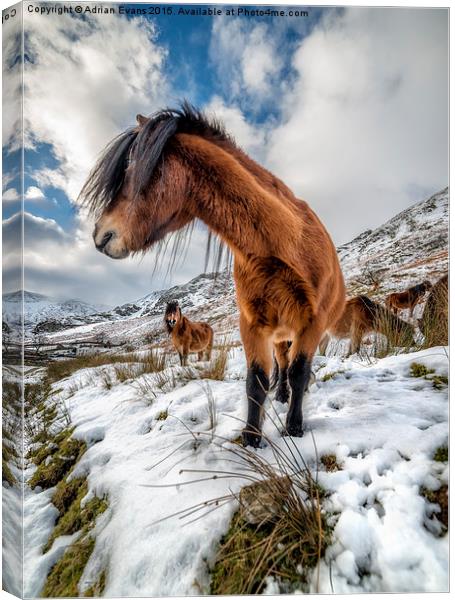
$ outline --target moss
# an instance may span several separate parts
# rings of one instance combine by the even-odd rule
[[[430,377],[427,378],[432,381],[433,387],[439,390],[439,389],[443,389],[448,386],[448,377],[440,375],[434,375]]]
[[[446,446],[440,446],[442,447],[437,448],[433,456],[433,460],[437,461],[438,462],[448,462],[449,457],[448,456],[448,447]]]
[[[321,456],[321,462],[324,466],[327,472],[328,471],[333,472],[341,470],[341,467],[337,462],[336,456],[332,454],[327,454],[329,455],[325,455]]]
[[[328,532],[326,528],[320,547],[308,541],[307,531],[303,532],[287,524],[284,530],[280,524],[270,522],[257,526],[246,524],[238,511],[234,516],[228,531],[221,541],[221,545],[211,575],[210,594],[222,595],[253,594],[264,592],[267,577],[274,576],[279,579],[280,587],[284,593],[290,593],[297,589],[307,589],[307,573],[317,565],[319,552],[326,547],[328,540]],[[312,540],[318,545],[319,538]]]
[[[432,382],[434,388],[439,390],[445,388],[448,384],[448,377],[443,375],[437,375],[433,369],[428,369],[425,365],[418,363],[412,363],[410,366],[410,373],[412,377],[422,377],[426,380]]]
[[[2,460],[2,482],[6,482],[7,483],[11,486],[15,485],[17,482],[16,478],[14,477],[8,464],[5,460]]]
[[[42,593],[42,597],[79,597],[78,584],[87,563],[93,551],[95,544],[95,539],[89,534],[85,534],[68,548],[60,559],[52,568],[46,580]]]
[[[321,379],[322,382],[326,382],[332,379],[336,378],[337,374],[338,375],[344,374],[344,371],[336,371],[334,372],[326,373]]]
[[[81,533],[77,540],[65,552],[49,573],[43,591],[43,597],[62,597],[79,596],[78,585],[80,578],[91,555],[95,544],[95,539],[92,535],[91,531],[95,525],[97,517],[107,510],[107,503],[105,499],[94,497],[82,506],[82,501],[88,490],[87,480],[83,478],[76,478],[69,481],[61,481],[58,485],[52,499],[60,514],[52,533],[43,549],[43,553],[47,552],[52,546],[56,538],[63,535],[70,535],[80,531]],[[86,596],[100,595],[104,589],[105,581],[105,575],[101,574],[100,579],[85,592]]]
[[[99,578],[94,584],[87,588],[84,594],[85,597],[101,597],[104,591],[106,582],[106,571],[102,571]]]
[[[436,491],[425,488],[421,488],[421,495],[431,503],[439,506],[439,511],[435,511],[434,514],[436,517],[442,524],[444,528],[443,533],[447,532],[448,524],[448,485],[443,485]]]
[[[410,366],[410,373],[412,377],[425,377],[430,374],[434,373],[434,370],[428,369],[425,365],[418,363],[413,362]]]
[[[28,483],[32,489],[38,486],[44,489],[50,488],[58,484],[69,472],[86,450],[86,443],[69,437],[73,431],[66,430],[67,434],[62,441],[60,437],[54,439],[54,443],[57,443],[58,447],[50,456],[50,461],[42,461]],[[55,440],[61,440],[60,443]]]
[[[60,516],[42,552],[47,552],[52,546],[55,539],[63,535],[70,535],[80,530],[87,531],[93,527],[97,516],[103,513],[107,508],[106,500],[95,497],[88,501],[82,506],[81,504],[88,491],[87,482],[84,478],[72,480],[68,482],[61,482],[58,487],[52,499],[53,504],[60,510]]]

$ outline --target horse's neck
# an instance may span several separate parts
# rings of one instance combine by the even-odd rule
[[[174,330],[177,336],[181,335],[186,329],[188,324],[189,324],[189,320],[185,317],[182,315],[177,324],[177,325]]]
[[[276,256],[281,257],[286,256],[293,242],[301,238],[303,224],[295,200],[278,193],[273,193],[270,186],[264,187],[260,185],[257,172],[253,175],[234,155],[200,137],[181,134],[178,141],[182,145],[194,178],[196,192],[191,200],[194,215],[203,221],[228,244],[236,255]],[[263,171],[266,175],[270,178],[270,173]]]

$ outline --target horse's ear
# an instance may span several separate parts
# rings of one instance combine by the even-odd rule
[[[150,119],[140,114],[137,114],[136,117],[137,122],[140,127],[143,127],[149,120]]]

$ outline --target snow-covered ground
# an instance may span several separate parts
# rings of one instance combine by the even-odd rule
[[[96,545],[79,584],[81,594],[107,569],[105,596],[157,596],[198,594],[208,589],[208,567],[237,507],[234,500],[194,521],[195,516],[159,520],[207,500],[238,491],[245,482],[241,477],[221,478],[189,483],[204,476],[189,470],[230,471],[242,469],[230,462],[229,445],[238,435],[246,414],[244,353],[240,347],[232,349],[225,381],[195,380],[166,392],[144,398],[135,383],[127,382],[104,389],[101,374],[112,366],[83,370],[56,384],[53,399],[64,400],[75,428],[73,436],[86,441],[88,447],[71,476],[88,476],[89,496],[108,497],[109,509],[97,519]],[[295,441],[302,455],[328,493],[323,506],[334,529],[332,541],[318,570],[311,576],[310,592],[419,592],[448,590],[448,538],[440,535],[440,524],[431,514],[431,507],[419,492],[422,486],[433,491],[448,480],[447,464],[433,461],[433,453],[448,442],[448,388],[436,389],[430,380],[410,376],[411,363],[419,363],[446,377],[448,370],[447,349],[441,347],[372,361],[358,358],[316,357],[313,367],[317,378],[305,400],[306,435]],[[58,538],[48,553],[41,555],[41,549],[51,532],[58,512],[50,502],[52,490],[27,490],[25,500],[26,555],[25,560],[26,596],[39,596],[46,574],[75,536]],[[267,436],[286,450],[285,442],[278,430],[287,408],[274,401],[268,405],[264,429]],[[341,470],[325,473],[316,462],[314,443],[319,455],[335,454]],[[216,405],[216,427],[211,425],[210,390]],[[256,451],[272,459],[270,446]],[[170,366],[178,381],[180,366]],[[154,385],[154,374],[141,376]]]

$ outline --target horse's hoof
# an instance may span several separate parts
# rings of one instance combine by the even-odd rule
[[[283,392],[280,390],[278,390],[275,396],[275,400],[284,404],[287,404],[289,401],[289,391]]]
[[[293,437],[303,437],[304,432],[304,428],[303,423],[290,423],[286,425],[286,429],[284,433],[286,435]]]
[[[242,430],[242,442],[244,447],[250,446],[255,448],[259,448],[261,444],[261,434],[257,433],[247,429]]]

